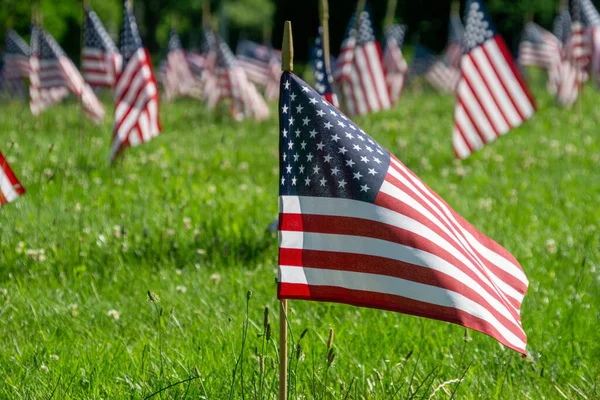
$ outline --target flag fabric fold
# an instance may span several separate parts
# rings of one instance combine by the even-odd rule
[[[25,193],[25,190],[16,177],[2,153],[0,151],[0,205],[3,205],[12,202]]]
[[[591,60],[590,61],[590,73],[597,87],[600,88],[600,14],[594,5],[591,0],[580,0],[580,10],[583,24],[585,24]]]
[[[279,81],[281,73],[281,52],[272,48],[273,47],[258,44],[249,40],[240,40],[236,48],[236,57],[239,64],[245,71],[248,79],[255,84],[263,88],[266,100],[276,100],[278,95]]]
[[[116,82],[116,77],[121,70],[122,66],[122,58],[115,44],[97,15],[91,8],[85,8],[85,15],[84,38],[84,45],[82,53],[82,73],[85,80],[91,87],[102,87],[113,88]]]
[[[437,57],[428,49],[421,45],[417,45],[415,55],[411,63],[410,70],[410,78],[411,80],[417,77],[423,77],[434,90],[444,93],[454,93],[456,89],[461,76],[460,70],[454,68],[442,57]]]
[[[170,100],[180,96],[188,96],[201,98],[201,93],[199,83],[192,71],[186,53],[181,44],[180,38],[176,31],[171,29],[168,45],[168,51],[166,59],[162,78],[164,86],[166,99]]]
[[[451,322],[483,332],[516,351],[526,354],[526,336],[521,324],[520,308],[529,282],[518,262],[508,251],[473,227],[396,158],[293,73],[284,72],[281,80],[279,146],[280,150],[279,203],[279,250],[278,295],[279,299],[297,299],[335,302],[394,311]]]
[[[315,90],[335,107],[339,109],[339,102],[333,86],[333,78],[330,70],[326,68],[325,57],[322,39],[323,32],[323,28],[319,27],[318,35],[315,41],[311,57],[313,66],[315,81]]]
[[[409,68],[402,52],[402,48],[406,34],[407,28],[405,25],[393,24],[385,30],[385,45],[383,57],[383,61],[386,72],[386,79],[391,101],[395,104],[401,95],[405,85]]]
[[[535,103],[502,37],[497,33],[480,0],[469,0],[466,5],[465,48],[461,62],[461,78],[458,85],[452,137],[454,150],[457,157],[465,158],[475,151],[531,118],[535,112]]]
[[[123,22],[120,38],[120,48],[123,59],[123,70],[118,74],[115,90],[115,100],[114,123],[112,141],[110,152],[111,163],[124,148],[136,146],[149,141],[161,133],[161,127],[159,119],[159,101],[158,88],[151,62],[150,55],[143,46],[134,15],[126,0],[124,4]]]
[[[519,46],[518,62],[521,66],[530,67],[538,67],[546,70],[548,75],[548,89],[551,94],[556,94],[560,81],[560,68],[562,60],[561,56],[562,52],[562,45],[559,39],[550,32],[533,22],[528,22],[524,28]]]

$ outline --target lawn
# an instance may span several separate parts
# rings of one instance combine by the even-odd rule
[[[111,120],[98,127],[80,119],[78,103],[65,103],[34,120],[25,103],[0,103],[0,147],[27,190],[26,196],[0,210],[0,399],[108,399],[179,398],[238,399],[277,398],[278,306],[276,298],[277,236],[265,229],[277,216],[278,172],[277,110],[270,121],[235,123],[224,113],[214,116],[194,101],[180,100],[161,107],[164,133],[150,143],[130,150],[111,169],[108,165]],[[487,336],[452,324],[393,313],[328,303],[290,301],[290,399],[495,398],[512,399],[573,398],[600,398],[600,106],[600,94],[588,86],[581,101],[571,110],[558,110],[541,86],[536,92],[539,112],[531,121],[463,162],[455,161],[451,147],[453,98],[425,92],[408,92],[394,110],[358,119],[360,125],[415,172],[474,225],[506,247],[520,261],[531,282],[522,313],[530,357],[526,359]],[[268,307],[271,336],[264,324],[264,307]],[[327,344],[330,328],[336,331],[330,351]]]

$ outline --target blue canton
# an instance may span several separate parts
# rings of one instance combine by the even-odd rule
[[[120,35],[120,47],[123,58],[123,66],[127,65],[128,61],[136,51],[143,47],[136,20],[133,12],[129,9],[127,0],[124,4],[123,24]]]
[[[464,46],[467,51],[468,51],[482,44],[495,36],[496,32],[486,11],[481,0],[469,0],[466,5],[465,23]]]
[[[390,161],[390,154],[360,128],[328,102],[303,81],[292,73],[284,72],[281,76],[279,109],[280,121],[280,173],[279,182],[281,195],[345,198],[370,202],[374,201],[386,175]]]
[[[171,29],[168,44],[168,50],[169,52],[178,50],[182,49],[182,46],[180,38],[176,31],[173,29]]]
[[[322,43],[322,34],[323,28],[319,26],[319,34],[315,41],[315,45],[313,49],[312,60],[314,69],[315,81],[315,87],[320,95],[324,95],[328,93],[333,93],[333,78],[331,75],[331,71],[326,71],[325,65],[324,54]],[[333,71],[335,62],[334,58],[330,57],[330,67]]]
[[[84,37],[84,46],[89,48],[100,49],[104,51],[117,52],[117,48],[99,19],[96,13],[90,9],[86,9]]]
[[[30,56],[30,51],[29,47],[27,44],[14,30],[9,31],[6,39],[6,43],[5,54],[15,55]]]
[[[396,45],[400,48],[402,48],[405,38],[407,30],[407,26],[405,25],[394,24],[385,30],[385,37],[387,41],[391,40],[395,41]]]

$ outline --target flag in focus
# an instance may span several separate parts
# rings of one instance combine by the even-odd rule
[[[320,26],[312,53],[312,62],[314,71],[315,83],[315,87],[316,91],[334,106],[339,109],[339,104],[338,99],[333,87],[333,78],[331,74],[331,70],[328,69],[325,62],[325,54],[323,44],[323,27]]]
[[[129,146],[135,146],[149,141],[160,133],[158,88],[152,67],[150,55],[143,46],[135,18],[127,0],[124,1],[123,23],[120,38],[120,48],[123,59],[123,70],[118,74],[115,92],[115,117],[110,155],[111,163],[123,149]]]
[[[91,8],[85,8],[85,14],[84,37],[84,45],[82,55],[82,73],[85,80],[91,87],[104,87],[113,88],[116,82],[116,78],[122,67],[122,58],[116,46],[97,15]]]
[[[506,346],[525,354],[526,338],[520,319],[520,307],[529,283],[520,265],[508,251],[473,227],[396,158],[384,149],[371,137],[292,73],[284,72],[281,81],[279,146],[280,150],[279,249],[278,298],[337,302],[400,312],[455,323],[490,335]]]
[[[171,28],[168,46],[168,51],[164,66],[163,77],[166,99],[169,100],[181,96],[189,96],[199,98],[201,97],[200,88],[196,78],[193,73],[180,40],[179,36],[175,30]]]
[[[518,127],[535,113],[535,103],[504,41],[494,28],[481,0],[469,0],[466,5],[465,50],[461,62],[461,79],[458,85],[458,92],[454,118],[455,122],[452,135],[455,154],[460,158],[464,158],[507,132],[512,128]]]
[[[408,65],[402,53],[402,48],[406,34],[407,28],[405,25],[393,24],[385,30],[385,39],[386,39],[383,58],[384,65],[386,72],[386,78],[391,100],[393,103],[397,102],[402,92],[405,85],[408,71]]]
[[[365,10],[360,12],[358,16],[353,15],[348,24],[346,35],[341,47],[334,71],[334,79],[340,89],[340,93],[342,109],[352,116],[360,114],[362,115],[381,110],[389,109],[392,104],[386,80],[380,45],[376,40],[369,12]]]
[[[10,167],[7,161],[0,151],[0,205],[6,204],[15,200],[20,196],[25,193],[25,190],[16,177]]]

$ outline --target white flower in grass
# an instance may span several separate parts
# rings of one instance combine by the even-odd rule
[[[488,212],[492,210],[493,204],[493,199],[489,198],[482,198],[480,199],[479,200],[479,208],[484,210]]]
[[[175,235],[175,230],[171,229],[167,229],[166,231],[166,235],[170,237],[176,236]]]
[[[57,361],[59,360],[59,356],[55,354],[51,354],[50,357],[52,360]]]
[[[115,320],[119,320],[120,318],[120,312],[114,309],[112,309],[107,312],[107,315]]]
[[[213,284],[218,285],[221,281],[221,275],[217,273],[213,273],[209,278],[213,283]]]
[[[177,292],[184,294],[187,292],[187,287],[183,285],[177,285],[179,286],[175,286],[177,287],[175,288]]]
[[[546,242],[546,249],[549,254],[555,254],[557,251],[557,247],[556,243],[554,239],[548,239]]]
[[[41,370],[46,373],[49,373],[49,369],[46,365],[42,364],[40,367]]]
[[[184,217],[183,219],[183,223],[186,230],[190,230],[192,227],[192,223],[191,218],[187,217]]]

